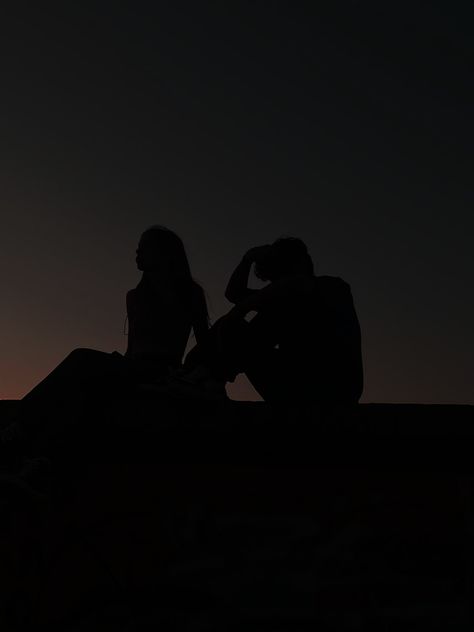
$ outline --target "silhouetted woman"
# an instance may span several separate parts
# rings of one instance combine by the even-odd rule
[[[197,341],[201,340],[208,328],[208,315],[205,297],[202,289],[192,278],[188,261],[182,241],[174,232],[159,226],[154,226],[143,233],[138,245],[136,261],[138,269],[144,273],[139,285],[127,293],[128,343],[126,357],[133,365],[135,370],[147,377],[153,377],[169,367],[178,367],[181,363],[192,328]]]
[[[36,430],[40,431],[59,409],[67,425],[68,411],[74,419],[78,404],[88,404],[98,397],[101,401],[110,396],[124,396],[133,392],[137,384],[156,379],[166,374],[169,370],[180,366],[191,331],[194,330],[196,341],[200,341],[208,328],[208,314],[204,292],[200,285],[192,278],[188,261],[182,241],[175,233],[161,226],[152,226],[141,235],[136,254],[137,268],[144,273],[136,288],[129,291],[126,297],[128,328],[128,344],[125,356],[117,352],[106,353],[90,349],[76,349],[41,382],[21,400],[18,421],[3,436],[4,442],[17,431],[21,434],[31,435]]]

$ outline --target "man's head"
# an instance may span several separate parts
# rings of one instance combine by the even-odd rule
[[[314,275],[314,267],[313,262],[303,241],[297,238],[289,237],[284,237],[277,240],[267,248],[256,262],[255,267],[255,275],[260,279],[264,281],[275,281],[287,275],[297,274],[310,275]]]

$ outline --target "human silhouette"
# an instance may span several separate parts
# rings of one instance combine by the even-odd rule
[[[263,399],[270,402],[289,401],[314,401],[322,403],[356,403],[361,396],[363,385],[360,328],[349,285],[339,277],[315,276],[313,262],[302,239],[288,237],[279,239],[272,244],[249,249],[233,272],[226,290],[226,298],[235,305],[229,313],[217,321],[204,338],[187,356],[179,388],[207,396],[222,393],[223,384],[234,379],[240,373],[244,373]],[[256,277],[269,283],[258,291],[248,287],[249,275],[254,264]],[[248,323],[248,317],[253,311],[257,314]]]
[[[188,260],[182,240],[172,231],[162,226],[152,226],[141,235],[136,253],[136,265],[143,274],[136,288],[129,291],[126,296],[126,303],[128,326],[128,346],[124,355],[117,352],[107,353],[91,349],[75,349],[44,379],[22,399],[17,420],[1,436],[5,445],[14,437],[31,436],[40,431],[53,419],[55,424],[67,424],[66,418],[75,419],[78,408],[82,404],[91,405],[98,397],[102,402],[109,396],[124,396],[133,392],[137,384],[155,379],[180,366],[192,328],[198,343],[202,341],[209,322],[204,290],[192,277]],[[63,415],[65,405],[69,408],[71,415]],[[62,419],[56,419],[55,414],[59,410]]]

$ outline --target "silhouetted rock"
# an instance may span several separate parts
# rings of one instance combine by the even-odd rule
[[[59,492],[50,501],[38,502],[4,493],[0,549],[4,629],[36,629],[43,625],[63,630],[289,630],[471,630],[471,607],[474,573],[472,486],[473,408],[468,406],[417,406],[365,405],[334,411],[297,407],[276,410],[263,403],[224,402],[217,404],[155,400],[112,402],[86,416],[81,424],[54,443]]]

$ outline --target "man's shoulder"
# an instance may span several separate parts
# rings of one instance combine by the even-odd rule
[[[288,288],[304,294],[311,295],[315,293],[345,293],[350,292],[350,286],[346,281],[339,277],[332,276],[300,275],[287,277],[270,285],[275,287],[280,286]]]
[[[315,292],[318,294],[334,300],[352,300],[352,294],[350,284],[340,277],[334,276],[315,276]]]
[[[349,283],[340,277],[336,277],[327,275],[316,276],[312,277],[319,283],[330,286],[337,286],[342,287],[344,286],[349,287]]]

